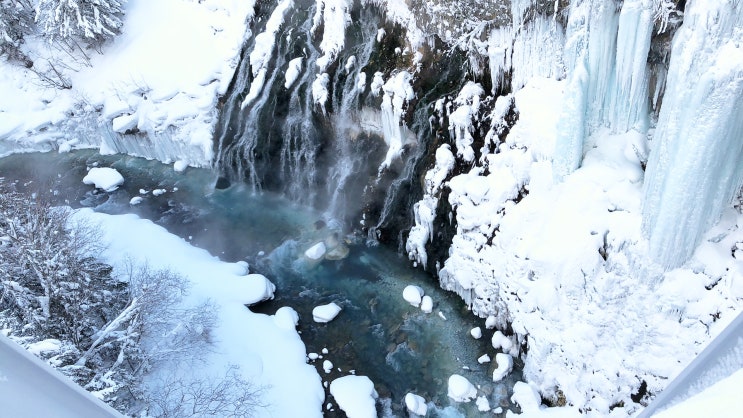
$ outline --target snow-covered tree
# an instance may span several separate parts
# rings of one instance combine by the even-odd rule
[[[31,32],[33,28],[34,18],[33,6],[26,0],[0,0],[0,55],[4,55],[10,59],[21,59],[22,55],[19,49],[25,35]]]
[[[216,322],[215,310],[209,302],[194,306],[183,306],[181,302],[188,289],[187,280],[178,274],[165,270],[152,270],[144,266],[131,266],[122,277],[114,276],[112,268],[92,257],[102,251],[96,228],[82,221],[68,208],[55,207],[38,193],[31,195],[17,192],[12,185],[0,182],[0,329],[6,330],[13,339],[27,345],[43,341],[55,341],[56,349],[51,350],[43,357],[66,375],[122,411],[128,411],[149,398],[142,388],[142,378],[154,366],[166,366],[172,362],[187,362],[201,357],[210,346],[212,329]]]
[[[122,25],[123,5],[123,0],[40,0],[36,9],[36,21],[43,35],[51,41],[66,40],[73,38],[80,38],[93,45],[99,45],[106,40],[112,38],[119,33]]]

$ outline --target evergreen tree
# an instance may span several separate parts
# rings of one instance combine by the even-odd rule
[[[122,4],[124,0],[40,0],[36,9],[36,21],[43,35],[51,41],[68,40],[72,38],[80,38],[92,45],[97,46],[118,34],[123,23],[121,18],[123,14]]]

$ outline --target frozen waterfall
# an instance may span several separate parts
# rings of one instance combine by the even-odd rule
[[[699,0],[692,3],[686,11],[684,23],[675,37],[664,99],[649,158],[644,185],[643,227],[650,240],[650,250],[653,257],[668,268],[677,267],[690,257],[704,233],[718,218],[722,210],[740,191],[743,179],[743,76],[743,5],[740,1]]]

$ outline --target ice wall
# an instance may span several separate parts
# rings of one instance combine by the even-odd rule
[[[679,266],[692,255],[702,235],[717,219],[722,210],[740,190],[743,179],[743,5],[740,1],[697,0],[687,7],[684,23],[675,36],[664,99],[654,136],[644,184],[643,215],[643,228],[650,241],[650,250],[653,257],[667,268]]]

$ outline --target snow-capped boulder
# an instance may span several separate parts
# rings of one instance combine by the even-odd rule
[[[424,416],[427,414],[427,406],[424,398],[416,394],[412,393],[407,393],[404,399],[406,407],[410,413],[415,415]]]
[[[477,390],[473,384],[469,380],[462,376],[454,373],[448,380],[448,397],[457,402],[468,402],[477,396]]]
[[[499,353],[495,355],[495,359],[497,366],[493,373],[493,381],[497,382],[501,380],[511,372],[513,367],[513,359],[511,355],[503,353]]]
[[[330,385],[330,391],[341,409],[344,411],[349,418],[376,418],[377,414],[375,405],[378,395],[371,380],[365,376],[348,375],[334,380]]]
[[[312,312],[314,321],[320,323],[326,323],[332,321],[339,313],[342,310],[340,306],[333,302],[325,305],[321,305],[314,308]]]
[[[424,291],[421,287],[413,285],[409,285],[404,288],[403,293],[403,298],[409,303],[413,306],[418,307],[421,305],[423,294],[424,296]]]
[[[120,185],[124,183],[124,178],[118,171],[113,168],[105,167],[94,167],[89,170],[87,174],[83,179],[83,184],[92,185],[107,192],[111,192],[117,189]]]

